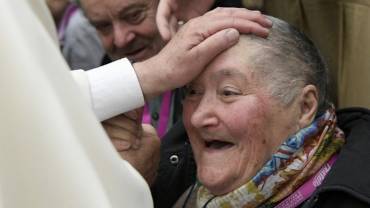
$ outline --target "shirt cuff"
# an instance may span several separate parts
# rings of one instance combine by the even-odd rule
[[[102,121],[142,106],[144,105],[144,97],[137,77],[134,69],[128,59],[124,58],[106,65],[87,71],[89,81],[91,90],[92,104],[95,113],[99,120]]]

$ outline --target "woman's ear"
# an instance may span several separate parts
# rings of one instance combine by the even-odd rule
[[[306,85],[302,90],[301,95],[300,106],[301,112],[299,120],[299,127],[302,128],[306,127],[311,124],[315,117],[318,107],[318,93],[317,88],[313,85]]]

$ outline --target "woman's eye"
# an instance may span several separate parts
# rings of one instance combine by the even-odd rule
[[[187,89],[186,92],[186,96],[193,96],[199,94],[197,91],[197,90],[190,88],[191,89]]]
[[[237,93],[232,91],[226,90],[224,90],[223,93],[224,96],[226,96],[239,95]]]
[[[221,95],[226,97],[230,96],[234,96],[241,95],[242,93],[240,90],[232,88],[224,88],[223,90],[222,88]]]
[[[187,94],[190,95],[196,95],[197,94],[196,90],[192,89],[190,89]]]

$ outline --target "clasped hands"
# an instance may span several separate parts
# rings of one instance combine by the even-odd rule
[[[141,123],[143,107],[112,118],[102,122],[102,124],[108,135],[112,143],[122,158],[128,161],[133,167],[137,169],[147,182],[151,186],[155,180],[156,175],[159,163],[160,151],[160,140],[153,126]]]

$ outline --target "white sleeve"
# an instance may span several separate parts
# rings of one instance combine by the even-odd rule
[[[82,90],[85,96],[90,102],[96,115],[100,121],[102,121],[128,111],[144,105],[144,97],[136,74],[130,62],[126,59],[122,59],[106,65],[87,71],[78,70],[73,73],[75,79]]]

